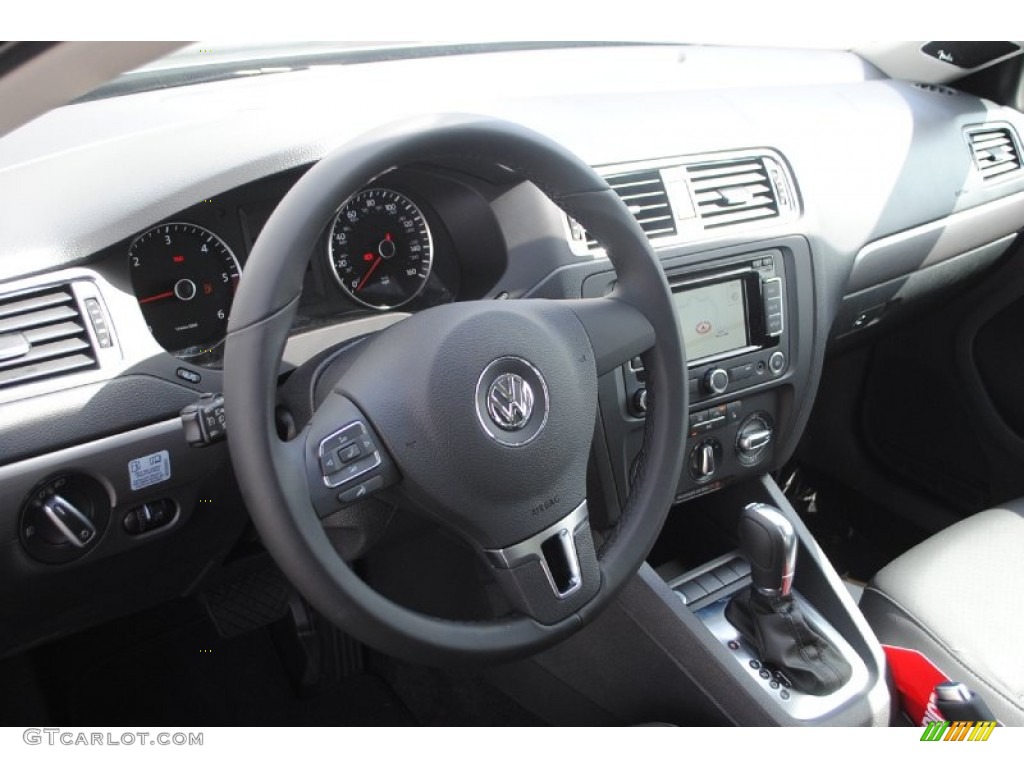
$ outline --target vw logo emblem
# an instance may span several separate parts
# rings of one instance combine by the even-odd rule
[[[496,378],[490,386],[487,396],[487,410],[491,418],[498,427],[507,431],[518,431],[526,425],[532,415],[534,404],[534,392],[530,385],[520,375],[513,373],[505,373]]]
[[[492,360],[478,376],[475,394],[475,407],[477,419],[484,433],[497,442],[510,447],[520,447],[532,442],[545,427],[549,417],[550,397],[547,385],[539,370],[529,362],[519,357],[507,356]]]

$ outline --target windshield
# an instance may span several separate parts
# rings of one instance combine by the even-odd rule
[[[323,66],[353,65],[394,60],[546,49],[598,47],[736,44],[728,40],[703,41],[699,43],[663,40],[517,41],[482,40],[478,41],[421,41],[291,42],[271,41],[238,43],[205,41],[189,44],[140,68],[128,72],[78,99],[82,101],[212,81],[275,74]],[[783,46],[812,48],[845,49],[850,45],[819,41],[815,43]]]

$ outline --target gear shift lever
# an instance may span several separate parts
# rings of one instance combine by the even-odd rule
[[[750,563],[753,586],[758,593],[767,597],[784,597],[789,596],[794,575],[797,551],[797,537],[792,524],[776,508],[760,503],[751,503],[744,508],[739,525],[739,535],[742,551]]]
[[[743,553],[751,566],[752,586],[734,596],[726,608],[725,616],[756,650],[762,662],[775,666],[788,676],[797,690],[816,695],[824,695],[839,689],[851,677],[851,667],[838,650],[809,624],[791,590],[794,577],[798,541],[793,525],[779,510],[767,504],[754,503],[746,506],[741,515],[738,532]]]

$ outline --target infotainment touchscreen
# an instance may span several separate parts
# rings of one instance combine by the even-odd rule
[[[748,346],[748,341],[743,280],[731,280],[674,292],[673,299],[683,334],[686,354],[690,361],[722,354]]]

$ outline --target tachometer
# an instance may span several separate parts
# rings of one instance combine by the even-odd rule
[[[214,356],[225,335],[230,310],[240,274],[238,262],[229,248],[218,236],[203,227],[179,222],[162,224],[139,235],[129,247],[129,263],[135,295],[152,334],[159,344],[174,355],[187,358]]]
[[[336,217],[331,228],[328,245],[330,265],[337,281],[346,294],[359,303],[375,309],[388,309],[398,307],[412,300],[422,291],[428,279],[432,263],[432,242],[430,230],[420,209],[403,194],[384,188],[370,188],[359,193],[345,204]]]

